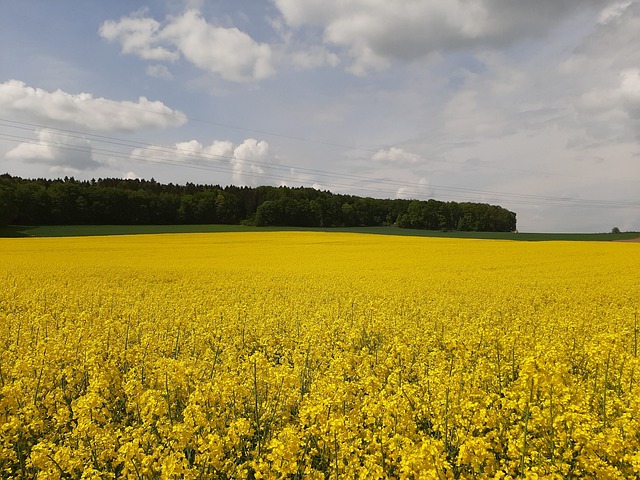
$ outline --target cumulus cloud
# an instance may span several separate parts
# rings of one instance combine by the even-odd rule
[[[170,80],[174,77],[166,66],[161,64],[154,64],[156,65],[151,65],[147,67],[146,71],[149,76],[166,80]]]
[[[93,169],[102,165],[93,159],[91,143],[86,139],[46,129],[42,129],[35,132],[36,139],[32,142],[23,142],[6,153],[6,158],[31,163],[45,164],[60,171],[79,171]]]
[[[620,73],[618,85],[614,89],[601,91],[597,90],[591,91],[584,95],[582,104],[588,111],[606,110],[620,107],[630,113],[636,110],[640,102],[640,69],[628,69]]]
[[[456,93],[447,103],[442,112],[444,131],[459,139],[472,140],[505,134],[509,127],[509,117],[516,112],[503,112],[496,106],[491,106],[491,100],[500,101],[500,96],[497,96],[482,83],[473,85]]]
[[[595,76],[606,75],[608,70],[619,71],[623,69],[637,67],[640,62],[640,49],[636,48],[640,40],[640,2],[617,2],[601,11],[599,21],[594,29],[576,49],[575,53],[567,60],[563,66],[568,73],[590,70]]]
[[[434,193],[430,187],[427,178],[420,178],[416,184],[410,187],[401,187],[396,190],[395,197],[399,199],[410,199],[423,198]]]
[[[123,17],[117,21],[109,20],[103,23],[99,30],[99,34],[108,41],[118,41],[121,45],[123,53],[136,55],[147,60],[155,60],[174,61],[179,58],[178,52],[172,51],[157,44],[162,42],[160,23],[151,18],[146,18],[135,16]]]
[[[191,10],[176,18],[166,26],[163,33],[168,39],[178,47],[187,60],[202,69],[218,74],[226,80],[241,82],[251,80],[261,80],[270,76],[273,72],[271,65],[271,49],[269,45],[255,42],[250,36],[236,28],[224,28],[208,24],[197,12]]]
[[[258,43],[247,34],[236,28],[221,27],[208,23],[197,10],[191,9],[176,17],[170,17],[164,26],[152,18],[140,17],[139,14],[105,22],[100,28],[99,33],[103,38],[120,43],[123,53],[136,55],[147,60],[176,61],[181,55],[188,61],[200,69],[216,74],[226,80],[234,82],[246,82],[263,80],[273,74],[271,47],[265,43]]]
[[[571,99],[580,133],[569,140],[569,146],[582,148],[603,143],[611,145],[615,142],[624,142],[635,141],[640,137],[640,114],[638,102],[638,65],[640,65],[640,49],[636,48],[640,40],[640,2],[636,1],[610,2],[601,10],[593,29],[583,38],[569,57],[560,64],[557,81],[567,84],[567,98]]]
[[[134,149],[129,157],[133,160],[147,160],[153,162],[174,163],[182,163],[208,167],[214,170],[230,173],[233,183],[237,185],[257,185],[264,184],[269,175],[269,165],[275,161],[269,150],[269,143],[249,138],[238,144],[225,140],[215,140],[209,145],[204,145],[196,140],[175,143],[172,147],[150,147]]]
[[[576,102],[576,108],[592,137],[608,138],[612,140],[620,140],[628,130],[633,135],[640,135],[640,69],[635,68],[622,71],[619,75],[617,84],[610,88],[595,88],[584,93]]]
[[[31,87],[18,80],[10,80],[0,85],[0,113],[7,116],[19,114],[42,121],[54,121],[99,131],[136,131],[144,128],[178,126],[186,123],[186,115],[168,107],[159,101],[151,101],[144,97],[139,97],[138,101],[115,101],[94,97],[89,93],[72,94],[59,90],[51,92],[38,88]]]
[[[322,47],[318,46],[309,46],[306,48],[298,50],[291,53],[291,59],[294,66],[301,69],[312,69],[327,65],[334,67],[338,65],[340,61],[338,56],[334,53],[329,51]]]
[[[269,159],[269,144],[265,141],[259,141],[252,138],[246,140],[234,149],[232,161],[233,171],[233,179],[236,184],[245,184],[254,185],[262,182],[256,181],[256,179],[262,178],[267,174],[265,165],[261,163]]]
[[[405,187],[401,187],[397,189],[396,194],[396,198],[401,199],[409,199],[413,197],[408,193],[408,189]]]
[[[154,162],[191,164],[195,165],[212,166],[218,168],[227,168],[232,159],[234,152],[234,145],[231,141],[216,140],[209,145],[204,145],[195,139],[190,141],[178,142],[169,147],[155,146],[134,149],[129,156],[133,160],[148,160]]]
[[[404,149],[397,147],[391,147],[388,149],[381,149],[374,154],[371,158],[373,161],[391,164],[402,165],[418,163],[421,159],[419,155],[405,151]]]
[[[635,116],[640,114],[640,69],[636,68],[622,72],[620,84],[620,94],[625,106],[625,109],[631,114]]]
[[[606,24],[621,17],[625,11],[632,3],[631,1],[626,1],[622,2],[617,2],[612,5],[608,6],[601,11],[598,20],[600,24]]]
[[[355,0],[348,2],[340,0],[274,0],[288,25],[294,28],[309,26],[319,27],[322,31],[324,42],[344,48],[352,60],[349,70],[355,74],[364,74],[371,70],[387,68],[394,59],[411,60],[426,56],[432,53],[479,46],[506,45],[526,37],[543,35],[573,13],[590,6],[602,6],[602,0],[538,0],[534,2],[506,0],[405,0],[398,2],[390,2],[386,0]]]

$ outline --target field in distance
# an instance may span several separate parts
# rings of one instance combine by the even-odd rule
[[[341,233],[261,231],[0,240],[0,468],[5,478],[278,478],[323,480],[328,478],[475,479],[516,478],[640,478],[640,362],[638,358],[638,299],[640,295],[640,248],[624,242],[516,242]]]
[[[554,240],[579,241],[608,241],[635,240],[640,238],[640,232],[606,233],[549,233],[475,232],[453,231],[434,231],[410,229],[404,229],[393,227],[355,227],[333,228],[277,227],[255,227],[239,225],[199,225],[78,225],[42,226],[6,226],[0,227],[0,238],[31,237],[99,236],[110,235],[156,234],[167,233],[211,233],[215,232],[288,231],[345,232],[406,236],[457,238],[468,238],[531,241],[550,241]]]

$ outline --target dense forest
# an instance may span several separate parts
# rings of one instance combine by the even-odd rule
[[[513,231],[516,227],[516,214],[499,206],[480,203],[448,202],[432,200],[379,199],[338,194],[309,188],[272,187],[268,186],[250,187],[187,184],[183,185],[158,183],[154,180],[108,178],[88,181],[79,181],[72,178],[56,179],[25,179],[5,174],[0,176],[0,225],[163,224],[243,224],[261,226],[345,227],[395,225],[402,228],[437,230],[492,231]]]

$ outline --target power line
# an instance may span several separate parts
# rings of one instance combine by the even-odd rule
[[[55,148],[114,157],[151,163],[185,167],[228,173],[233,173],[235,168],[225,165],[204,165],[197,163],[185,161],[174,161],[146,155],[134,154],[126,154],[117,151],[93,147],[87,148],[76,146],[72,147],[67,144],[59,142],[36,140],[21,136],[2,134],[5,139],[16,142],[22,142],[39,145],[45,145]],[[430,188],[458,192],[457,196],[440,193],[439,196],[459,198],[461,194],[473,194],[475,199],[478,195],[508,198],[511,203],[528,204],[549,203],[558,204],[578,203],[582,206],[599,206],[636,207],[640,205],[634,203],[602,200],[591,200],[533,195],[519,194],[434,185],[429,185]],[[407,189],[407,187],[424,188],[421,184],[409,182],[400,182],[383,179],[374,179],[362,176],[334,174],[330,172],[306,169],[298,170],[313,172],[325,177],[330,177],[372,183],[376,183],[405,189],[405,193],[410,195],[427,196],[422,192],[418,192]],[[157,153],[182,153],[196,160],[205,160],[212,157],[231,161],[236,160],[243,162],[248,161],[234,156],[227,156],[188,152],[137,142],[124,141],[127,143],[108,141],[107,143],[114,143],[118,145],[144,145],[158,148]],[[397,194],[397,190],[387,190],[350,184],[349,185],[332,182],[331,185],[343,188],[355,188],[359,190],[374,191],[381,193]],[[254,172],[241,172],[246,175],[272,180],[291,181],[297,181],[291,177]],[[259,161],[250,161],[254,164],[263,165],[273,168],[287,171],[294,167]],[[98,137],[115,139],[115,137],[100,136]]]
[[[138,104],[132,102],[128,104],[101,97],[91,99],[97,102],[112,105],[122,109],[138,111],[161,116],[174,118],[179,117],[187,121],[211,125],[270,136],[319,145],[329,146],[347,150],[353,150],[372,153],[377,153],[384,147],[392,148],[398,144],[382,146],[375,148],[354,146],[325,141],[244,127],[203,119],[189,117],[181,111],[167,107],[171,112],[163,112],[147,109]],[[603,180],[599,178],[577,175],[572,175],[520,169],[485,164],[477,165],[473,167],[485,169],[521,173],[527,175],[550,176],[566,178],[574,178],[592,180]],[[24,122],[20,122],[0,118],[0,121],[10,122],[18,124],[30,125],[35,128],[43,128],[68,132],[106,139],[114,137],[88,133],[84,133]],[[466,166],[466,162],[461,162],[432,158],[428,161],[452,165]],[[120,141],[159,148],[169,148],[157,145],[119,139]],[[60,91],[46,92],[50,95],[61,95],[65,97],[73,97],[74,95]],[[615,179],[616,182],[633,182],[627,179]],[[314,169],[305,169],[312,173]]]
[[[388,190],[366,186],[332,182],[327,186],[385,193],[396,195],[398,188],[403,188],[406,195],[425,197],[429,195],[420,191],[426,186],[413,182],[402,182],[386,179],[377,179],[358,175],[342,174],[319,170],[296,167],[268,162],[243,159],[232,155],[217,155],[206,152],[194,152],[108,136],[57,128],[5,119],[0,119],[0,126],[23,130],[44,129],[63,133],[71,138],[88,139],[100,143],[121,146],[143,148],[152,154],[126,153],[92,146],[85,148],[78,146],[70,146],[62,142],[39,140],[17,135],[0,134],[5,139],[10,141],[50,146],[54,148],[138,161],[149,163],[183,167],[226,173],[234,173],[234,166],[226,164],[211,165],[198,163],[207,160],[247,162],[273,170],[289,171],[293,170],[302,173],[326,178],[362,182],[396,188],[396,190]],[[640,207],[639,203],[534,195],[471,189],[438,185],[427,185],[434,190],[442,190],[457,194],[438,193],[439,197],[458,198],[472,194],[476,200],[478,195],[501,198],[513,204],[566,206],[611,207]],[[278,180],[286,182],[299,181],[289,176],[243,171],[243,175],[271,180]],[[155,156],[153,154],[181,154],[191,159],[191,161],[184,159],[179,161]]]
[[[92,99],[98,102],[112,105],[119,108],[148,113],[172,118],[179,117],[187,121],[217,126],[230,129],[237,130],[313,144],[333,147],[345,150],[352,150],[373,153],[378,153],[383,147],[392,148],[398,144],[379,146],[375,148],[342,144],[320,140],[297,136],[288,135],[259,129],[255,129],[209,120],[189,117],[184,113],[174,109],[170,109],[171,113],[152,110],[144,108],[138,104],[133,103],[128,104],[100,97]],[[481,165],[473,165],[477,168],[519,173],[527,175],[550,176],[566,178],[571,178],[591,180],[603,180],[600,178],[577,175],[562,174],[520,169],[492,165],[488,165],[485,163]],[[442,163],[448,165],[453,165],[466,166],[465,162],[454,161],[450,160],[442,160],[435,158],[430,158],[428,161]],[[55,91],[48,93],[52,95],[70,95],[64,92]],[[614,179],[618,182],[630,182],[630,180],[624,179]]]

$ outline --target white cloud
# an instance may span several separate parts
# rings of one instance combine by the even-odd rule
[[[251,138],[244,141],[234,149],[232,161],[233,171],[233,181],[239,185],[256,185],[265,183],[264,177],[267,175],[267,166],[262,163],[270,159],[269,148],[269,144],[265,141],[258,141]]]
[[[377,162],[392,164],[417,164],[421,159],[420,155],[414,154],[397,147],[391,147],[388,149],[381,149],[374,154],[371,159]]]
[[[177,126],[186,123],[186,116],[179,111],[171,109],[159,101],[152,101],[140,96],[137,102],[127,101],[113,101],[102,98],[96,98],[88,93],[72,94],[59,90],[51,92],[38,88],[29,87],[22,81],[10,80],[0,85],[0,114],[7,116],[22,114],[32,119],[43,121],[53,121],[100,131],[135,131],[143,128]]]
[[[147,74],[152,77],[159,78],[165,80],[170,80],[174,77],[166,66],[161,64],[156,64],[154,65],[149,65],[146,70]]]
[[[621,73],[620,89],[620,93],[628,111],[636,111],[639,106],[640,108],[640,69],[637,68],[628,70]]]
[[[608,76],[610,72],[618,72],[624,69],[635,68],[640,64],[640,49],[636,48],[640,40],[640,1],[631,2],[615,3],[610,7],[604,8],[600,15],[600,20],[595,27],[577,47],[574,53],[563,65],[563,70],[569,74],[581,72],[589,74],[589,82]]]
[[[182,16],[175,19],[164,29],[163,34],[175,44],[187,59],[199,68],[218,74],[224,79],[239,82],[264,79],[272,75],[273,71],[271,64],[271,49],[269,45],[256,43],[250,36],[236,28],[229,28],[217,27],[209,24],[196,12],[192,10],[187,12]]]
[[[154,146],[134,149],[129,156],[134,160],[139,159],[164,162],[174,162],[198,165],[204,165],[223,166],[228,165],[233,155],[234,147],[233,142],[227,141],[215,140],[212,144],[207,146],[203,145],[197,140],[189,140],[191,141],[179,142],[170,147]]]
[[[623,15],[625,10],[633,3],[630,1],[625,1],[623,2],[617,2],[612,5],[607,7],[602,10],[599,16],[598,20],[600,24],[605,24],[617,19]]]
[[[174,162],[209,167],[215,170],[230,173],[233,183],[237,185],[261,185],[269,182],[269,164],[276,162],[270,152],[268,142],[249,138],[238,144],[225,140],[216,140],[207,146],[196,140],[175,143],[172,147],[150,147],[134,149],[129,157],[133,160],[144,160],[168,163]]]
[[[155,60],[174,61],[179,58],[178,52],[169,50],[156,44],[162,42],[160,23],[153,19],[136,16],[123,17],[117,21],[110,20],[103,23],[99,30],[99,34],[104,38],[110,41],[116,41],[121,44],[123,53],[136,55],[147,60]]]
[[[100,33],[105,39],[119,42],[122,46],[122,52],[135,55],[147,60],[159,60],[174,61],[182,54],[185,59],[200,69],[216,74],[226,80],[234,82],[246,82],[263,80],[273,74],[271,47],[267,44],[254,41],[249,35],[236,28],[228,28],[209,24],[197,10],[188,10],[180,16],[171,17],[165,26],[161,26],[156,20],[137,16],[123,17],[117,21],[107,21],[100,27]]]
[[[619,75],[617,84],[610,88],[595,88],[584,93],[576,102],[576,108],[581,117],[582,122],[587,128],[592,137],[601,138],[607,138],[618,141],[624,138],[626,132],[632,135],[640,135],[640,69],[635,68],[622,71]]]
[[[36,140],[29,142],[23,142],[5,154],[7,159],[48,165],[61,171],[80,171],[99,167],[101,164],[93,159],[91,143],[86,139],[44,129],[35,131]]]
[[[429,181],[425,178],[420,178],[415,186],[407,187],[401,187],[397,189],[395,194],[395,198],[402,199],[422,199],[426,196],[432,195],[433,193],[432,189],[429,186]]]
[[[225,159],[233,154],[233,142],[217,140],[208,146],[204,146],[195,140],[192,140],[188,142],[181,142],[176,144],[176,149],[180,152],[180,155],[195,156],[203,156],[208,159],[215,160]]]
[[[408,189],[405,187],[401,187],[397,189],[395,197],[399,199],[410,199],[412,195],[408,194]]]
[[[610,145],[614,142],[635,140],[640,137],[640,106],[638,102],[638,65],[640,65],[640,49],[636,48],[640,40],[640,2],[636,1],[630,2],[612,2],[601,11],[599,17],[592,30],[582,38],[571,55],[560,64],[555,82],[565,85],[567,99],[571,101],[578,126],[583,131],[568,142],[571,147],[583,147],[604,142]]]
[[[184,108],[196,108],[199,117],[228,115],[230,124],[272,132],[269,149],[258,149],[259,140],[175,142],[170,132],[144,132],[128,139],[172,146],[174,151],[150,147],[146,159],[165,163],[144,165],[115,154],[110,161],[93,139],[93,155],[103,162],[100,172],[120,177],[130,170],[165,182],[212,181],[218,183],[275,184],[284,178],[291,185],[312,185],[315,181],[332,190],[355,194],[410,197],[423,191],[415,186],[416,178],[428,178],[434,198],[474,200],[486,192],[638,202],[640,119],[640,0],[276,0],[262,2],[210,2],[183,0],[149,9],[102,25],[103,43],[117,56],[121,50],[142,66],[126,72],[130,81],[120,87],[134,89],[155,88],[154,98],[184,98]],[[135,104],[106,111],[97,99],[47,91],[40,96],[22,84],[8,95],[7,84],[0,86],[0,117],[87,132],[99,110],[101,129],[132,124],[128,116],[140,110],[135,96],[126,96]],[[94,63],[71,65],[75,57],[63,47],[87,41],[68,31],[53,53],[68,66],[45,62],[49,57],[7,56],[8,67],[44,78],[29,85],[52,85],[73,93],[91,90],[90,81],[119,82],[124,74],[97,51],[90,54]],[[497,202],[518,212],[519,229],[547,230],[611,228],[616,214],[638,221],[625,207],[608,210],[583,207],[584,217],[540,199],[503,196]],[[34,177],[51,168],[54,152],[46,144],[22,146],[12,154],[20,159],[6,159],[7,171]],[[258,89],[232,83],[257,81],[275,68],[283,72],[278,81],[264,82]],[[211,126],[197,121],[189,138],[208,138]],[[215,88],[218,96],[196,99],[197,91]],[[149,76],[176,78],[170,83],[144,77],[145,67]],[[17,144],[3,140],[0,157]],[[343,68],[369,78],[345,78]],[[154,116],[178,125],[170,113]],[[320,171],[344,174],[342,178],[320,175]],[[394,181],[381,187],[374,179]],[[219,124],[221,133],[232,130]],[[259,58],[266,68],[260,73]],[[542,215],[534,224],[534,213]]]
[[[543,35],[573,13],[586,7],[602,5],[602,0],[573,0],[569,1],[541,0],[534,2],[506,0],[407,0],[392,2],[385,0],[354,0],[347,2],[340,0],[274,0],[288,25],[294,28],[312,26],[322,28],[324,43],[343,47],[352,61],[349,69],[352,73],[359,74],[388,67],[393,59],[412,60],[437,52],[496,45],[506,45],[523,38]]]
[[[503,134],[508,123],[506,113],[502,112],[495,106],[491,106],[486,100],[492,96],[490,92],[484,91],[486,85],[475,85],[470,88],[462,90],[451,98],[443,110],[443,125],[445,132],[460,139],[472,139]]]
[[[334,67],[338,65],[340,61],[338,56],[334,53],[329,51],[322,47],[318,46],[309,46],[306,48],[295,51],[291,54],[291,60],[294,66],[301,69],[312,69],[327,65]]]

